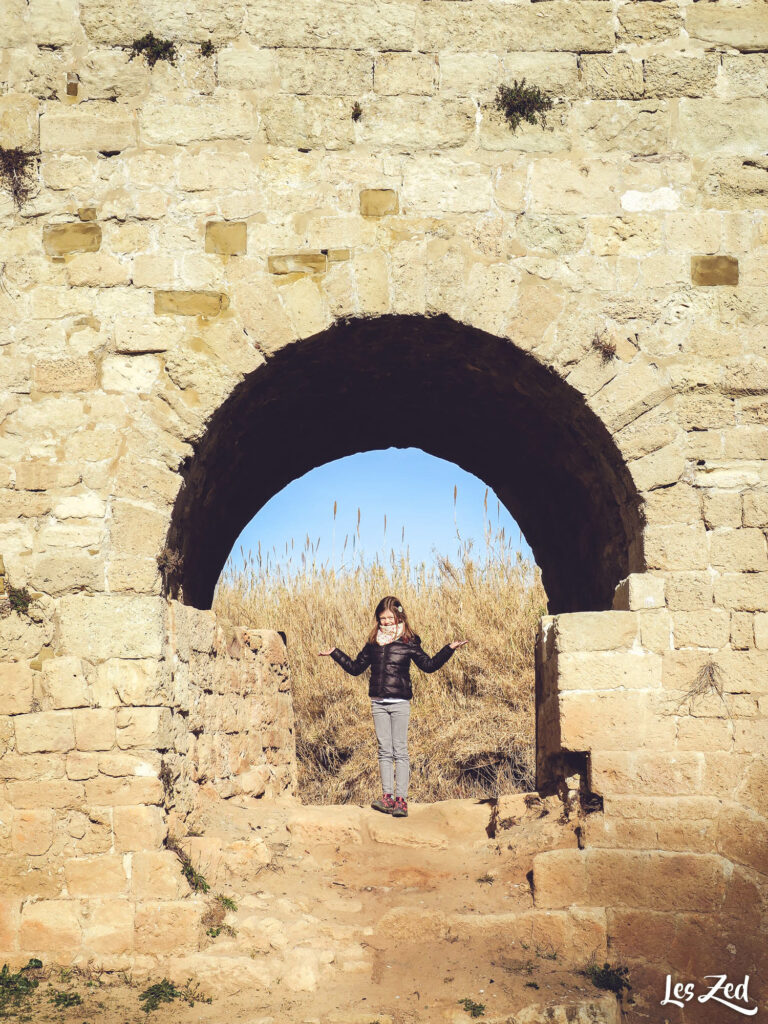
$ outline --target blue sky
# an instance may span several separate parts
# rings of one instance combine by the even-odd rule
[[[241,546],[246,554],[261,542],[262,555],[274,548],[280,561],[286,562],[285,548],[294,539],[294,566],[299,562],[307,534],[314,546],[319,538],[316,559],[340,566],[345,535],[350,535],[346,553],[348,559],[360,509],[360,542],[367,562],[378,552],[388,561],[390,548],[409,547],[412,563],[433,563],[433,547],[440,554],[455,557],[458,547],[457,526],[463,540],[472,537],[476,545],[483,549],[483,501],[487,485],[454,464],[428,455],[416,448],[390,449],[357,454],[321,466],[292,482],[268,502],[247,525],[233,547],[231,558],[235,565],[242,564]],[[502,505],[497,518],[497,497],[488,489],[488,517],[493,529],[504,526],[507,538],[528,557],[532,555],[514,520]],[[334,501],[338,504],[335,524],[333,516]],[[458,489],[454,509],[454,487]],[[384,536],[384,514],[388,520]]]

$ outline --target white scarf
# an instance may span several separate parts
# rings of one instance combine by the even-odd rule
[[[404,629],[404,623],[400,622],[395,625],[384,627],[379,626],[376,637],[377,644],[381,645],[385,645],[398,639],[402,636]]]

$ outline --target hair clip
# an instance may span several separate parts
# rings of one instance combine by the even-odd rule
[[[396,610],[400,613],[404,612],[403,611],[403,609],[401,605],[396,605]]]

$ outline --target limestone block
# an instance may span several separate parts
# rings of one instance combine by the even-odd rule
[[[136,355],[163,352],[172,347],[180,341],[180,329],[175,329],[172,325],[162,322],[141,323],[118,321],[115,325],[115,350],[119,353]]]
[[[683,611],[673,613],[674,640],[676,648],[697,647],[718,649],[727,645],[730,634],[730,617],[727,611],[719,609]]]
[[[468,141],[475,129],[475,104],[467,99],[444,99],[394,96],[378,98],[367,105],[364,116],[359,123],[360,139],[366,144],[406,153],[418,151],[447,149],[461,146]]]
[[[27,902],[22,911],[19,939],[20,948],[26,952],[48,956],[70,956],[79,951],[81,940],[81,930],[79,922],[79,905],[76,901],[43,899],[36,902]]]
[[[442,95],[452,96],[477,96],[481,94],[491,94],[498,86],[500,65],[498,55],[490,53],[475,54],[467,53],[444,52],[439,54],[439,90]],[[553,55],[547,54],[547,58]]]
[[[268,268],[270,273],[278,275],[291,274],[316,274],[325,272],[328,264],[328,257],[326,252],[308,252],[272,256],[268,257]]]
[[[704,521],[708,529],[714,530],[720,527],[740,527],[742,519],[741,496],[738,492],[713,491],[703,494],[702,511]]]
[[[133,953],[134,905],[132,901],[120,899],[106,899],[90,903],[88,916],[85,920],[83,934],[83,945],[85,949],[98,955],[108,954],[113,955]]]
[[[75,42],[81,35],[76,9],[66,0],[32,0],[28,3],[24,0],[6,0],[3,7],[4,21],[4,46],[9,47],[13,46],[20,47],[27,46],[30,40],[34,40],[38,47],[49,46],[59,47]]]
[[[745,52],[754,51],[763,51],[768,49],[768,13],[761,4],[751,4],[736,8],[714,8],[695,5],[686,10],[686,30],[692,39],[723,45]]]
[[[156,315],[174,315],[197,316],[208,318],[215,317],[229,306],[228,297],[222,293],[210,291],[156,291],[154,298],[154,311]]]
[[[16,740],[16,748],[19,753],[58,751],[62,752],[73,749],[75,745],[72,716],[70,711],[51,711],[15,716],[14,721]]]
[[[64,488],[72,486],[80,481],[80,470],[76,467],[59,465],[43,459],[38,459],[18,463],[15,468],[16,480],[16,486],[18,490],[41,491],[57,488]]]
[[[681,10],[676,4],[663,2],[655,3],[630,3],[621,4],[618,10],[619,29],[617,37],[619,42],[623,44],[650,42],[661,42],[671,39],[678,39],[683,24]]]
[[[576,651],[605,651],[632,647],[638,633],[638,619],[635,613],[623,611],[605,611],[562,614],[555,617],[554,624],[556,649],[562,653]]]
[[[763,818],[734,804],[724,804],[718,820],[718,834],[717,849],[731,860],[757,870],[764,874],[768,871],[768,825]]]
[[[48,698],[49,706],[55,710],[70,708],[80,708],[88,706],[89,702],[88,686],[84,675],[82,663],[79,658],[68,657],[46,659],[42,667],[42,683],[44,696]]]
[[[673,525],[648,526],[645,537],[645,556],[647,569],[673,569],[689,570],[706,568],[708,563],[706,537],[704,525],[700,522],[691,526]]]
[[[581,78],[584,95],[597,99],[636,99],[644,95],[643,64],[626,53],[586,55],[581,59]]]
[[[96,778],[87,780],[85,784],[85,797],[89,806],[100,806],[104,807],[146,804],[162,804],[164,796],[162,784],[157,777],[110,777],[101,775]]]
[[[360,193],[360,212],[363,216],[374,217],[380,217],[399,213],[398,193],[390,189],[363,189]]]
[[[99,855],[101,856],[72,858],[64,863],[64,871],[69,895],[74,897],[85,896],[112,896],[126,894],[128,883],[123,857],[119,855]]]
[[[138,953],[158,955],[167,954],[177,955],[183,952],[197,949],[199,941],[198,937],[202,908],[199,904],[191,901],[176,901],[160,902],[152,901],[139,904],[136,909],[135,922],[135,948]]]
[[[662,660],[660,655],[640,651],[634,652],[598,651],[594,652],[559,654],[557,661],[557,684],[560,691],[578,690],[639,689],[660,688],[662,679]]]
[[[754,630],[755,617],[752,613],[746,612],[731,612],[730,617],[730,644],[733,649],[742,650],[746,650],[756,646],[755,641],[755,628]]]
[[[74,711],[74,721],[77,750],[87,751],[109,750],[114,746],[116,737],[115,730],[115,712],[111,709],[89,709],[78,710]]]
[[[289,8],[267,5],[257,0],[246,0],[246,22],[249,36],[265,47],[332,48],[367,51],[374,50],[400,51],[413,49],[414,26],[416,11],[411,4],[400,2],[379,2],[364,8],[338,0],[328,0],[320,10],[312,0],[299,0]]]
[[[347,149],[353,144],[355,135],[355,124],[352,120],[349,101],[346,97],[324,96],[265,96],[259,96],[258,110],[266,135],[267,141],[273,145],[304,149],[339,150]]]
[[[286,93],[343,96],[359,98],[363,94],[370,93],[373,85],[373,58],[370,53],[332,49],[314,51],[309,61],[305,49],[299,48],[280,47],[277,51],[277,73],[280,91]],[[351,116],[353,103],[349,102],[348,109]]]
[[[133,113],[117,103],[91,102],[58,109],[50,106],[40,117],[40,146],[42,152],[64,152],[68,154],[87,151],[118,152],[131,148],[136,144],[136,123]]]
[[[768,555],[766,551],[766,540],[763,531],[759,529],[744,528],[732,530],[726,529],[712,531],[710,535],[710,562],[713,567],[725,572],[741,571],[756,572],[768,570]]]
[[[35,364],[33,374],[33,385],[36,390],[44,393],[73,392],[95,390],[98,386],[98,366],[93,358],[87,356],[79,358],[66,357],[40,361]]]
[[[84,753],[77,751],[73,751],[68,754],[66,762],[66,772],[69,779],[75,781],[83,781],[87,779],[94,778],[98,775],[98,755],[94,753]]]
[[[221,49],[217,55],[218,83],[226,88],[257,90],[261,92],[277,90],[279,82],[278,69],[278,54],[275,50],[259,48],[239,44]]]
[[[733,98],[745,96],[754,97],[765,96],[768,85],[768,61],[764,52],[755,55],[727,54],[722,55],[722,64],[726,91],[729,98]]]
[[[204,96],[195,99],[175,102],[167,97],[150,100],[143,105],[139,113],[140,134],[143,142],[150,145],[186,145],[220,139],[234,139],[251,140],[257,133],[257,123],[253,106],[235,91],[219,90],[215,98]]]
[[[768,649],[768,613],[760,612],[754,616],[754,632],[755,646],[762,650]]]
[[[115,778],[131,777],[150,778],[158,778],[161,762],[161,755],[153,751],[144,750],[139,754],[134,754],[116,751],[101,754],[98,758],[99,769],[102,774]]]
[[[572,51],[576,53],[610,51],[614,48],[615,37],[612,20],[605,6],[591,0],[584,0],[575,7],[564,0],[550,0],[545,7],[517,6],[504,9],[503,16],[493,4],[481,7],[445,0],[420,7],[416,37],[417,49],[424,51],[451,50],[461,52],[528,51]]]
[[[547,52],[506,52],[502,58],[502,70],[506,81],[525,79],[527,83],[537,85],[551,96],[562,98],[576,97],[581,94],[581,86],[578,60],[575,54]],[[498,75],[494,75],[490,85],[496,90],[500,80]],[[454,55],[458,58],[462,56],[472,59],[476,55]],[[445,56],[441,55],[441,69]],[[485,79],[482,75],[479,80],[481,84]],[[469,94],[476,94],[476,89]],[[590,59],[585,56],[582,60]]]
[[[40,808],[36,809],[14,811],[12,827],[12,849],[14,853],[40,856],[48,852],[53,842],[54,826],[53,812],[49,809]]]
[[[628,150],[638,154],[658,152],[669,147],[670,119],[668,104],[658,100],[645,99],[636,101],[594,101],[574,104],[569,122],[574,141],[586,151],[603,152],[618,149]]]
[[[139,555],[152,558],[161,550],[168,525],[166,514],[126,501],[114,501],[112,508],[112,524],[110,530],[110,538],[116,552],[122,554]],[[147,355],[146,357],[124,357],[128,359],[156,359]]]
[[[75,594],[62,597],[59,607],[60,639],[62,652],[99,661],[111,658],[160,658],[162,648],[164,607],[161,598],[129,595],[93,595]]]
[[[18,715],[32,711],[34,673],[30,667],[24,663],[3,664],[0,674],[0,705],[4,715]]]
[[[115,355],[105,357],[102,366],[102,387],[104,391],[127,392],[142,394],[151,393],[161,373],[161,365],[159,359],[153,355]]]
[[[162,808],[155,806],[119,806],[113,810],[113,822],[115,849],[120,853],[160,849],[167,834]]]
[[[128,267],[111,255],[104,253],[95,254],[91,253],[84,253],[74,257],[66,266],[67,278],[71,286],[80,287],[98,287],[102,288],[122,286],[130,283],[130,277]]]
[[[373,87],[376,93],[383,95],[431,95],[435,92],[438,66],[436,58],[430,54],[411,54],[390,52],[377,55],[375,62]]]
[[[679,144],[685,151],[694,155],[711,156],[717,153],[733,153],[743,157],[751,155],[759,156],[763,151],[762,141],[768,128],[768,100],[747,98],[733,101],[710,98],[701,99],[681,99],[679,110]]]
[[[101,706],[113,707],[119,704],[134,706],[145,706],[169,703],[168,681],[163,674],[160,664],[153,660],[135,660],[109,659],[98,666],[93,684],[94,698]]]
[[[79,494],[75,495],[69,495],[60,499],[53,508],[53,514],[58,519],[68,519],[103,518],[106,513],[106,502],[102,499],[93,494]]]
[[[135,898],[141,900],[156,900],[161,899],[178,900],[189,892],[189,887],[182,873],[180,861],[175,853],[166,850],[137,852],[132,856],[132,873],[131,878],[132,892]]]
[[[38,148],[38,102],[35,96],[11,93],[0,97],[0,148],[19,148],[26,151],[35,152]]]
[[[404,202],[409,210],[425,213],[461,213],[478,212],[490,209],[492,201],[492,185],[490,171],[480,164],[457,161],[449,157],[437,155],[431,158],[418,156],[408,160],[404,169]]]
[[[666,579],[666,589],[667,603],[670,609],[677,610],[692,610],[700,608],[711,608],[714,601],[714,594],[712,578],[709,573],[697,572],[679,572],[667,574]]]
[[[620,610],[637,611],[642,609],[663,608],[665,604],[665,582],[663,577],[651,575],[646,573],[632,573],[617,586],[613,604],[614,610]]]
[[[171,713],[169,708],[161,707],[133,707],[131,708],[118,708],[117,713],[117,743],[120,749],[130,749],[135,747],[166,748],[172,746],[171,733]]]
[[[691,255],[691,280],[693,284],[698,286],[737,285],[739,280],[739,263],[737,258],[730,256]]]
[[[219,222],[211,221],[206,224],[205,237],[205,251],[213,253],[228,255],[241,255],[247,252],[247,224],[243,222]]]
[[[36,808],[82,810],[84,789],[78,782],[61,779],[44,779],[8,783],[8,799],[16,809]]]
[[[546,157],[535,161],[531,171],[529,211],[533,213],[559,214],[614,213],[619,211],[620,194],[623,190],[617,166],[607,160],[589,159],[574,162],[555,157]]]
[[[388,276],[388,266],[386,255],[379,250],[357,253],[355,260],[355,278],[357,283],[359,306],[360,312],[366,315],[374,315],[389,312],[390,306],[390,292]]]
[[[643,65],[645,80],[645,91],[647,95],[667,97],[678,96],[699,97],[710,94],[714,90],[720,62],[717,55],[707,53],[704,57],[667,55],[658,54],[645,58]]]
[[[305,275],[282,289],[282,298],[285,310],[291,322],[295,337],[308,337],[329,327],[329,315],[320,290],[313,280]]]

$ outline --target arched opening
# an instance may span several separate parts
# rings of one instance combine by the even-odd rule
[[[457,323],[448,317],[387,317],[339,323],[322,334],[279,350],[265,365],[245,379],[215,413],[196,451],[183,469],[184,483],[174,509],[167,546],[181,556],[180,569],[168,581],[170,591],[197,608],[210,608],[217,579],[237,535],[260,507],[290,481],[317,466],[349,454],[381,447],[383,437],[396,448],[413,446],[458,464],[490,484],[521,527],[540,567],[551,613],[610,608],[616,584],[641,564],[641,536],[638,494],[611,436],[578,391],[513,343]]]

